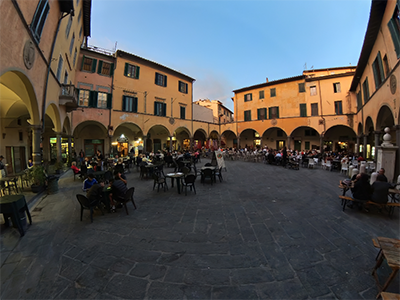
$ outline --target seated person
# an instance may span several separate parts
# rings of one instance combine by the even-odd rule
[[[119,158],[114,168],[115,168],[115,171],[117,171],[121,173],[124,173],[124,167],[122,158]]]
[[[386,181],[384,175],[380,174],[377,177],[376,181],[372,184],[372,190],[371,201],[378,203],[383,204],[387,203],[388,199],[388,195],[389,189],[394,187],[394,186]]]
[[[29,169],[30,169],[34,166],[33,165],[32,159],[29,159],[28,162],[28,166],[27,164],[28,168]]]
[[[353,195],[353,198],[363,202],[367,202],[371,199],[372,191],[371,186],[369,182],[369,177],[368,175],[364,173],[360,173],[359,175],[358,173],[354,182],[354,186],[351,190]],[[349,204],[351,205],[347,205],[351,208],[353,208],[353,203]],[[361,210],[362,206],[357,203],[358,206]]]
[[[82,177],[81,170],[76,166],[76,162],[74,161],[73,160],[71,167],[71,168],[76,176],[77,175],[79,174],[80,176],[79,175],[80,179]]]
[[[105,181],[101,180],[97,183],[92,185],[92,187],[88,190],[87,194],[87,198],[88,198],[90,202],[90,206],[95,206],[99,204],[99,202],[102,202],[107,209],[109,210],[109,203],[106,198],[105,200],[103,189],[104,191],[104,182]]]
[[[84,180],[83,185],[83,191],[86,192],[95,184],[98,183],[96,179],[95,179],[93,174],[89,174],[87,179]]]
[[[385,174],[385,169],[383,168],[381,168],[378,173],[378,175],[382,175],[381,179],[385,182],[388,182],[387,177],[383,174]]]
[[[115,202],[118,202],[124,199],[125,195],[127,191],[126,181],[121,179],[122,177],[120,173],[119,172],[115,179],[114,177],[110,182],[111,192],[109,197],[111,209],[112,213],[116,211],[115,206]],[[116,179],[117,177],[118,176],[118,179]]]

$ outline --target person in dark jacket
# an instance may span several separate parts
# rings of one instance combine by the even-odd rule
[[[351,189],[353,196],[354,199],[358,200],[357,205],[360,210],[362,207],[362,202],[366,202],[370,200],[372,194],[372,190],[371,186],[369,182],[369,176],[364,173],[360,173],[362,174],[358,174],[354,182],[354,187],[352,188]],[[348,206],[353,209],[353,203]]]
[[[121,173],[117,173],[117,174],[114,179],[110,181],[111,192],[110,195],[110,201],[111,211],[115,213],[115,202],[119,202],[120,200],[124,198],[127,191],[127,183],[125,179],[123,178]]]
[[[90,206],[97,206],[101,201],[108,210],[109,208],[109,202],[105,199],[104,194],[104,187],[105,185],[103,180],[98,181],[100,182],[94,184],[88,191],[87,194],[87,198],[88,198],[90,202]]]
[[[378,203],[383,204],[387,203],[388,199],[388,195],[389,189],[394,187],[393,185],[385,181],[385,176],[381,174],[377,176],[377,180],[372,184],[372,189],[373,191],[371,197],[371,201]]]

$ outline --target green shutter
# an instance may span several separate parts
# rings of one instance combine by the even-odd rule
[[[89,91],[89,96],[88,107],[95,107],[93,106],[94,100],[94,91]]]
[[[114,70],[114,63],[111,63],[110,72],[110,76],[113,76]]]
[[[268,118],[271,119],[272,119],[272,107],[269,107],[268,110]]]
[[[82,72],[83,68],[85,58],[84,54],[82,58],[81,70]]]
[[[138,98],[134,97],[133,100],[133,105],[132,110],[133,112],[137,112],[138,100]]]
[[[157,102],[154,102],[154,115],[157,115]]]
[[[307,117],[306,106],[306,104],[300,104],[300,117]]]
[[[125,63],[124,74],[126,77],[128,73],[128,69],[129,65],[128,63]]]
[[[260,120],[260,109],[257,109],[257,119]]]
[[[279,118],[279,107],[276,107],[276,118]]]
[[[392,39],[395,49],[398,59],[400,56],[400,38],[396,24],[394,19],[393,18],[389,21],[388,25],[392,38]]]
[[[162,108],[162,116],[166,116],[166,103],[163,103]]]
[[[123,96],[122,101],[122,111],[125,111],[126,103],[126,96]]]
[[[92,73],[93,73],[97,72],[96,71],[97,60],[95,59],[93,59],[92,62],[92,71],[91,69]]]
[[[165,80],[164,81],[164,87],[168,86],[167,85],[167,76],[164,76]]]
[[[90,91],[89,102],[89,107],[97,108],[97,104],[98,92],[96,91]]]
[[[134,78],[139,79],[139,76],[140,68],[138,65],[136,68],[136,77]]]
[[[155,84],[157,84],[157,80],[158,74],[156,71],[155,76]]]
[[[102,69],[103,61],[99,60],[98,68],[97,73],[100,74],[101,74]]]
[[[77,98],[77,103],[79,106],[79,96],[80,90],[79,89],[75,89],[76,94]]]
[[[107,94],[107,108],[110,109],[112,108],[112,94]]]
[[[385,78],[385,76],[383,66],[381,55],[380,50],[378,53],[378,62],[380,70],[381,78],[381,79],[382,84]]]

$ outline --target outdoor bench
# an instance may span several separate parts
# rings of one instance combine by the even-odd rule
[[[364,204],[377,206],[380,210],[383,208],[387,208],[389,212],[389,216],[392,216],[394,211],[395,206],[396,207],[400,207],[400,203],[389,202],[385,203],[378,203],[370,201],[364,201],[352,198],[353,197],[343,196],[339,196],[339,197],[342,201],[343,212],[344,210],[345,212],[345,208],[348,202],[349,201],[362,203]]]

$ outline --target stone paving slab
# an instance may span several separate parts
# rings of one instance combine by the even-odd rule
[[[287,170],[281,167],[243,161],[226,161],[227,171],[222,173],[224,181],[213,184],[196,182],[196,194],[190,190],[187,195],[177,193],[176,186],[166,191],[153,191],[153,180],[140,180],[137,170],[127,174],[129,187],[135,187],[134,199],[138,209],[128,204],[129,216],[123,208],[112,214],[95,211],[94,222],[90,224],[89,211],[84,211],[83,222],[80,221],[80,207],[75,195],[81,192],[82,181],[74,180],[70,171],[59,179],[59,193],[42,197],[31,210],[33,221],[25,236],[20,238],[17,229],[1,227],[0,241],[1,267],[1,299],[8,299],[205,299],[374,299],[378,291],[371,273],[377,252],[370,239],[379,236],[400,238],[399,210],[391,217],[372,209],[370,213],[348,209],[342,212],[338,196],[341,192],[337,186],[343,175],[320,169]],[[388,291],[399,292],[398,276]],[[387,276],[390,270],[385,264],[379,271],[381,277]]]

